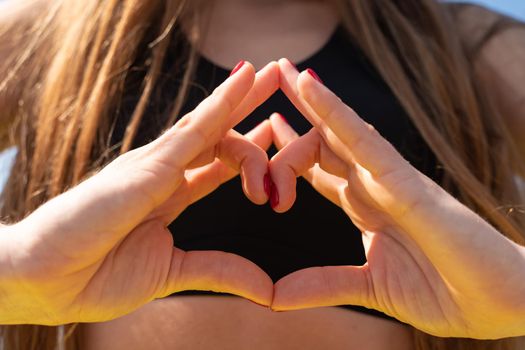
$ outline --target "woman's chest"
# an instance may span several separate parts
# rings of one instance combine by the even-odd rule
[[[412,349],[412,337],[410,328],[402,324],[349,310],[337,308],[321,308],[277,313],[237,297],[221,297],[186,296],[159,299],[147,304],[131,314],[109,322],[88,324],[81,325],[82,343],[82,350],[107,349],[119,350],[146,349],[150,350],[163,349],[230,349],[327,349],[408,350]]]

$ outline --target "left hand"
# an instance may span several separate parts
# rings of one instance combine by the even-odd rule
[[[271,176],[277,187],[280,199],[275,211],[284,212],[291,207],[295,198],[296,176],[303,176],[324,196],[342,208],[361,231],[368,262],[362,266],[313,267],[292,273],[276,283],[272,308],[279,311],[322,306],[353,304],[376,309],[433,335],[478,338],[498,338],[522,335],[525,331],[525,309],[524,248],[510,241],[475,213],[455,199],[438,185],[413,167],[370,125],[366,123],[327,88],[306,72],[298,73],[288,60],[279,61],[281,73],[281,88],[292,102],[315,127],[301,138],[281,118],[271,117],[275,143],[280,151],[270,162]]]
[[[174,236],[165,228],[185,207],[214,190],[220,183],[240,172],[244,191],[254,203],[261,204],[268,200],[264,185],[268,159],[264,149],[271,141],[271,128],[266,120],[245,137],[231,129],[278,88],[279,67],[274,61],[256,73],[252,65],[246,62],[237,72],[229,77],[195,108],[155,140],[121,155],[84,181],[43,204],[24,219],[10,226],[0,227],[0,324],[36,324],[53,325],[77,322],[101,322],[122,316],[153,300],[183,290],[210,290],[235,294],[264,305],[271,305],[273,284],[269,276],[251,261],[234,254],[211,250],[186,252],[174,246]]]

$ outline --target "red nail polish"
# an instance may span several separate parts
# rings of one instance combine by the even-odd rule
[[[323,81],[321,79],[313,69],[309,68],[307,68],[306,71],[315,79],[319,82],[324,85]]]
[[[278,206],[279,202],[279,196],[277,188],[273,182],[272,180],[271,184],[271,188],[270,203],[272,209],[274,209]]]
[[[266,173],[264,176],[263,180],[264,184],[264,190],[269,199],[270,197],[271,199],[271,190],[272,184],[271,179],[269,173]]]
[[[231,77],[234,73],[235,73],[244,65],[245,61],[243,60],[241,60],[232,70],[230,74]]]
[[[288,120],[281,114],[279,113],[276,114],[286,123],[289,124]]]

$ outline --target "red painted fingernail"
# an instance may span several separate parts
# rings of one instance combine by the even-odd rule
[[[240,70],[240,68],[244,65],[245,61],[243,60],[241,60],[232,70],[230,74],[230,76],[231,76],[239,70]]]
[[[323,81],[321,79],[313,69],[309,68],[307,68],[306,71],[315,79],[319,82],[324,85]]]
[[[271,184],[271,188],[270,203],[272,209],[274,209],[278,206],[279,202],[279,196],[277,188],[273,182],[272,180]]]
[[[272,184],[269,172],[264,175],[263,183],[264,181],[264,190],[269,199],[270,197],[271,199],[271,190]]]
[[[279,113],[276,114],[286,123],[289,124],[288,120],[281,114]]]

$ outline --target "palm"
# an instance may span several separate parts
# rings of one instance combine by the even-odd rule
[[[405,222],[411,220],[412,212],[418,211],[417,205],[424,206],[421,181],[430,183],[429,179],[418,173],[403,170],[387,172],[385,176],[373,176],[363,167],[358,164],[352,164],[346,187],[338,189],[341,205],[351,220],[362,232],[367,262],[362,269],[372,290],[368,291],[371,306],[431,334],[439,335],[448,334],[453,330],[459,334],[469,334],[472,322],[484,322],[484,316],[476,308],[489,300],[493,303],[501,299],[497,292],[488,286],[494,282],[485,280],[473,282],[483,293],[479,292],[467,301],[465,297],[471,291],[461,283],[454,283],[453,276],[447,281],[456,262],[462,260],[462,253],[447,252],[451,262],[447,264],[440,264],[430,260],[429,255],[444,255],[448,248],[444,245],[426,246],[424,251],[416,239],[420,236],[430,235],[433,227],[419,225],[419,233],[408,232],[414,226]],[[393,198],[398,204],[392,202]]]
[[[372,289],[369,293],[373,296],[369,306],[377,309],[404,322],[412,324],[430,334],[443,334],[449,331],[450,327],[457,329],[465,329],[461,319],[461,311],[456,304],[446,284],[432,264],[421,251],[414,247],[415,243],[392,227],[390,232],[365,232],[362,237],[366,248],[367,262],[363,269]]]
[[[151,225],[142,225],[133,231],[104,257],[81,269],[49,280],[54,281],[60,281],[58,285],[54,286],[50,283],[49,290],[61,292],[46,303],[50,310],[58,310],[61,315],[76,321],[89,322],[113,319],[130,312],[144,303],[162,294],[169,271],[172,257],[174,250],[171,238],[160,229]],[[44,268],[48,277],[54,271]],[[57,305],[51,305],[55,300]]]
[[[340,179],[339,184],[333,188],[337,191],[338,203],[362,233],[367,262],[360,270],[369,287],[366,306],[377,309],[404,322],[412,324],[431,334],[444,334],[452,328],[468,330],[464,322],[466,318],[455,300],[450,288],[429,259],[405,230],[397,224],[396,219],[383,208],[382,201],[385,196],[394,197],[394,193],[386,194],[389,188],[397,189],[403,187],[399,183],[390,181],[390,183],[380,182],[373,178],[361,166],[352,167],[348,180]],[[311,182],[316,183],[311,177]],[[405,195],[411,192],[405,191]]]

